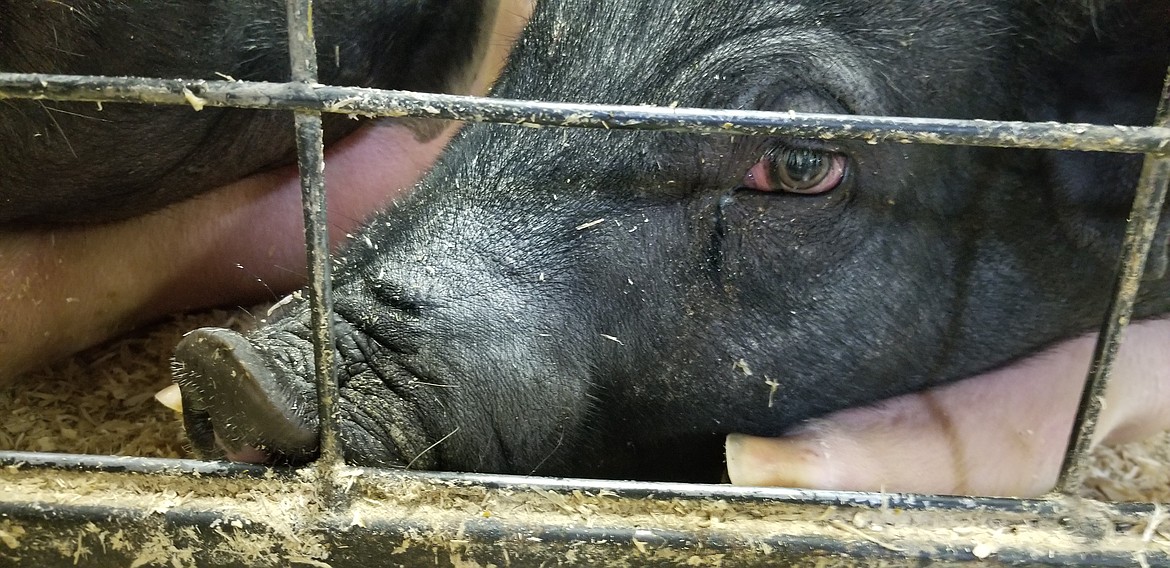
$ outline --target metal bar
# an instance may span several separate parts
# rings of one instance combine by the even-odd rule
[[[123,472],[145,474],[186,474],[196,476],[249,476],[258,477],[272,474],[273,469],[263,466],[231,462],[184,459],[150,458],[126,456],[88,455],[33,452],[0,451],[0,467],[55,469],[67,469],[78,471]]]
[[[1124,329],[1129,323],[1170,184],[1170,156],[1147,155],[1139,181],[1128,224],[1115,287],[1095,348],[1093,361],[1088,374],[1056,490],[1066,494],[1074,494],[1083,481],[1089,458],[1093,436],[1103,403],[1105,391],[1121,340]],[[1170,72],[1168,72],[1155,120],[1155,126],[1170,126]]]
[[[569,478],[552,478],[514,475],[449,472],[429,472],[378,470],[362,468],[348,468],[351,473],[379,484],[396,483],[408,478],[420,482],[439,484],[450,487],[479,488],[485,490],[517,490],[555,492],[566,494],[581,492],[612,496],[630,501],[649,500],[691,501],[709,499],[751,505],[780,502],[790,504],[823,507],[859,507],[927,512],[939,510],[1002,514],[1019,514],[1043,516],[1062,516],[1081,505],[1074,500],[1032,499],[824,490],[775,487],[761,487],[708,484]],[[1121,517],[1150,515],[1156,510],[1153,503],[1114,503],[1107,507]]]
[[[404,478],[454,487],[477,487],[502,490],[521,488],[534,491],[552,491],[562,493],[585,492],[611,494],[629,500],[654,499],[685,500],[714,499],[738,503],[781,502],[793,504],[824,506],[852,506],[919,511],[939,510],[1050,515],[1060,515],[1066,508],[1061,502],[1052,500],[819,490],[787,488],[563,478],[451,472],[420,472],[347,468],[347,477],[365,476],[388,484]],[[271,467],[232,462],[180,459],[0,451],[0,466],[11,468],[15,471],[58,470],[174,476],[185,475],[200,477],[238,477],[296,479],[303,470],[284,466]],[[1151,514],[1153,505],[1148,503],[1121,503],[1112,505],[1124,516]]]
[[[341,477],[355,481],[344,489],[349,505],[336,509],[321,507],[320,485],[302,475],[196,479],[189,476],[146,476],[124,472],[60,472],[50,485],[25,468],[0,468],[0,528],[8,538],[0,544],[0,564],[57,565],[83,559],[86,566],[167,565],[265,565],[366,566],[436,564],[533,566],[568,562],[585,565],[771,565],[791,563],[902,565],[980,563],[984,565],[1170,565],[1170,544],[1143,536],[1156,520],[1151,512],[1127,513],[1107,504],[1055,503],[1043,511],[951,510],[916,511],[862,501],[812,505],[765,499],[723,500],[718,494],[681,499],[667,492],[638,495],[570,481],[558,487],[555,480],[509,481],[501,476],[501,486],[406,473],[376,473],[341,466]]]
[[[566,126],[607,129],[629,129],[718,134],[759,135],[783,135],[821,139],[861,140],[868,143],[887,142],[1138,153],[1170,153],[1170,128],[972,120],[929,119],[780,112],[670,108],[642,106],[554,103],[297,84],[62,76],[0,73],[0,97],[103,102],[140,102],[160,104],[318,111],[366,116],[427,117],[478,122],[501,122],[532,126]]]
[[[310,315],[320,435],[318,464],[322,469],[321,480],[326,488],[332,485],[330,470],[342,461],[336,413],[338,386],[336,381],[332,326],[333,316],[330,254],[324,172],[323,132],[321,114],[315,111],[295,110],[295,119],[309,278]],[[317,57],[312,24],[312,0],[287,0],[290,57],[292,80],[305,85],[315,84],[317,79]]]
[[[324,170],[324,138],[321,112],[299,109],[294,112],[306,247],[310,312],[310,337],[313,348],[314,377],[316,386],[319,433],[319,455],[314,465],[317,470],[321,502],[329,509],[341,508],[343,494],[335,489],[335,472],[343,462],[337,414],[339,391],[336,376],[333,331],[333,301],[330,250]],[[312,18],[312,0],[287,0],[287,23],[292,81],[307,86],[317,84],[317,57]]]

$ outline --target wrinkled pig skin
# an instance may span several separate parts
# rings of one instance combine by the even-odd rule
[[[1140,158],[1129,156],[812,140],[554,129],[482,124],[465,127],[412,195],[375,218],[339,256],[335,277],[341,434],[347,460],[355,464],[434,469],[717,481],[725,435],[777,436],[810,418],[986,373],[1094,329],[1105,310]],[[1167,3],[1042,1],[930,2],[769,1],[753,2],[541,2],[493,94],[508,98],[886,115],[1150,124],[1167,59]],[[244,339],[226,331],[200,330],[188,336],[175,353],[191,437],[204,451],[295,460],[311,458],[317,421],[305,300],[291,297],[264,327]],[[1155,270],[1144,284],[1137,308],[1138,319],[1170,311],[1170,281]],[[782,184],[809,162],[824,164],[828,187]],[[248,389],[260,397],[252,403],[226,402]],[[1165,255],[1166,227],[1161,228],[1153,258]]]
[[[291,162],[295,143],[288,112],[142,105],[1,99],[0,105],[0,227],[35,226],[117,220],[144,214],[275,165]],[[0,5],[0,72],[153,77],[215,80],[284,81],[290,79],[284,3],[251,1],[175,2],[1,0]],[[476,54],[497,6],[497,1],[320,1],[314,4],[315,32],[319,48],[319,81],[327,84],[442,92],[465,92]],[[361,123],[340,115],[324,119],[329,142],[357,128]]]

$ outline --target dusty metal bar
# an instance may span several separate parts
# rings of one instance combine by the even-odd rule
[[[478,488],[482,490],[503,490],[548,491],[567,494],[578,492],[613,495],[630,501],[659,499],[685,501],[717,500],[732,503],[754,504],[778,502],[821,507],[859,507],[923,512],[940,511],[1004,514],[1019,514],[1052,517],[1063,517],[1072,509],[1087,511],[1080,500],[1027,499],[1000,497],[984,497],[803,489],[797,488],[738,486],[722,484],[706,484],[570,478],[554,478],[513,475],[451,472],[425,472],[348,468],[349,472],[380,485],[398,483],[405,479],[451,487]],[[1155,507],[1152,503],[1113,503],[1106,507],[1122,518],[1136,518],[1154,513]]]
[[[802,505],[864,507],[926,512],[938,510],[1046,515],[1062,515],[1068,507],[1064,502],[1045,499],[1031,499],[843,491],[680,483],[646,482],[594,479],[552,478],[527,476],[449,472],[422,472],[360,468],[345,468],[345,477],[365,476],[381,484],[399,482],[404,479],[453,487],[479,487],[485,490],[507,490],[520,488],[533,491],[550,491],[568,494],[581,491],[617,495],[629,500],[653,499],[690,500],[714,499],[737,503],[782,502]],[[231,462],[180,459],[0,451],[0,467],[8,467],[13,471],[58,470],[174,476],[187,475],[198,477],[245,477],[275,479],[297,479],[307,470],[285,466],[271,467]],[[1110,505],[1124,516],[1147,515],[1154,511],[1151,503],[1118,503]]]
[[[289,51],[291,70],[291,81],[310,85],[317,83],[318,73],[316,46],[313,28],[312,11],[312,0],[287,0],[287,25],[289,37]]]
[[[1129,323],[1170,184],[1170,157],[1150,154],[1146,157],[1128,223],[1115,286],[1104,323],[1098,337],[1091,366],[1086,381],[1056,490],[1066,494],[1073,494],[1083,481],[1089,459],[1093,436],[1103,403],[1106,388],[1124,330]],[[1170,126],[1170,73],[1167,74],[1155,121],[1156,126]]]
[[[368,116],[416,116],[479,122],[502,122],[533,126],[568,126],[608,129],[630,129],[717,134],[782,135],[810,138],[934,144],[1139,153],[1170,153],[1170,128],[972,120],[928,119],[776,112],[671,108],[640,106],[552,103],[298,84],[171,80],[12,74],[0,73],[0,97],[105,102],[142,102],[159,104],[307,110]]]
[[[902,565],[980,563],[984,565],[1170,565],[1170,543],[1145,537],[1152,512],[1127,512],[1110,505],[1084,502],[1051,503],[1053,512],[965,509],[920,511],[867,502],[795,503],[779,498],[724,499],[715,485],[706,497],[679,497],[667,489],[638,495],[583,480],[533,480],[500,478],[500,486],[428,475],[377,473],[342,467],[339,474],[355,483],[342,489],[349,497],[341,509],[324,508],[311,470],[265,478],[197,478],[181,475],[56,471],[52,483],[45,484],[43,473],[22,468],[0,468],[0,531],[9,538],[0,543],[0,565],[57,565],[75,562],[89,566],[166,565],[332,566],[465,565],[534,566],[567,562],[583,565],[774,565],[784,563]]]
[[[341,450],[336,419],[336,402],[338,398],[332,326],[333,315],[330,254],[324,172],[323,135],[321,113],[314,111],[296,110],[295,119],[309,277],[309,292],[311,327],[320,434],[318,463],[325,472],[341,462]],[[317,58],[312,23],[312,0],[287,0],[290,60],[293,81],[306,85],[315,84],[317,79]],[[331,485],[328,475],[322,475],[323,484]]]
[[[264,466],[232,462],[185,459],[149,458],[130,456],[91,455],[35,452],[0,451],[0,467],[37,468],[53,468],[70,469],[76,471],[92,471],[109,472],[187,474],[197,476],[262,476],[271,475],[274,470]]]

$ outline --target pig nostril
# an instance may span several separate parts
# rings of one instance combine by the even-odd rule
[[[264,448],[269,455],[278,455],[288,461],[304,461],[313,457],[317,447],[317,430],[315,417],[308,414],[314,409],[268,368],[260,351],[241,335],[226,329],[204,328],[188,333],[175,349],[175,378],[184,399],[184,422],[192,442],[203,456],[213,458],[223,457],[222,447],[230,457],[250,448]]]

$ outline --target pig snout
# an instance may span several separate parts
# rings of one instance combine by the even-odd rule
[[[280,312],[270,317],[269,325],[245,335],[227,329],[201,328],[188,333],[174,350],[174,376],[181,392],[185,427],[198,455],[242,462],[297,465],[314,459],[318,451],[318,409],[306,302],[294,295],[278,306]],[[388,467],[434,467],[433,454],[427,451],[434,441],[425,434],[426,427],[416,407],[420,404],[435,405],[412,390],[419,383],[406,372],[386,363],[373,364],[368,361],[381,357],[380,346],[340,317],[333,323],[340,362],[337,373],[343,395],[338,417],[345,456],[350,463]]]
[[[303,462],[316,455],[318,429],[315,399],[305,396],[314,394],[290,383],[272,370],[261,352],[241,334],[226,329],[204,328],[189,332],[175,349],[174,377],[182,392],[184,425],[196,450],[201,456],[248,462]]]

